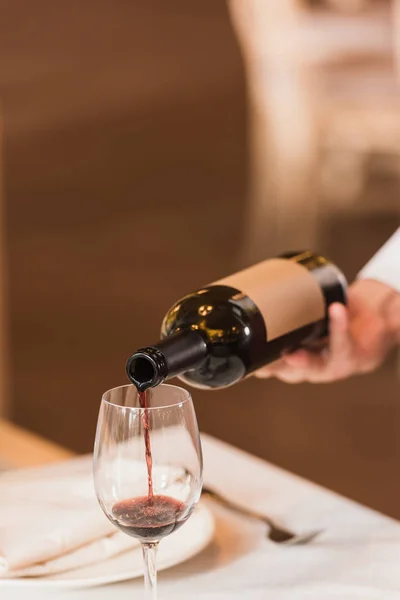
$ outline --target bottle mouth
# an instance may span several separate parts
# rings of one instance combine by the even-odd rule
[[[207,344],[200,333],[189,330],[176,332],[162,340],[156,345],[142,348],[133,353],[127,362],[126,368],[127,376],[140,392],[152,387],[159,385],[165,380],[179,375],[186,371],[194,368],[203,362],[207,354]]]
[[[138,391],[142,392],[149,388],[157,386],[164,381],[166,374],[166,368],[164,356],[157,348],[143,348],[137,351],[128,359],[126,367],[126,372],[129,379],[136,387]]]
[[[138,356],[132,363],[130,368],[130,372],[133,379],[140,384],[144,384],[150,382],[154,379],[156,375],[155,366],[152,360],[145,356]]]

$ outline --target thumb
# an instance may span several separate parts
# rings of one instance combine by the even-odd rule
[[[329,307],[330,326],[329,347],[330,353],[333,358],[340,358],[342,359],[346,357],[350,354],[352,346],[349,328],[348,312],[346,307],[339,303],[334,303]]]

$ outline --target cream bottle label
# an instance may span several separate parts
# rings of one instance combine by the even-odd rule
[[[214,283],[213,285],[223,285],[233,287],[247,296],[255,303],[263,317],[266,326],[268,342],[292,331],[308,325],[314,322],[324,319],[326,310],[323,293],[317,281],[306,267],[291,259],[274,258],[265,261]]]

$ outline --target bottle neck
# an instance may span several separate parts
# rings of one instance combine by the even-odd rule
[[[141,392],[149,388],[157,386],[167,379],[174,377],[194,368],[203,362],[207,355],[207,345],[202,335],[194,330],[182,330],[152,346],[142,348],[136,351],[127,361],[126,370],[129,379],[136,387]]]

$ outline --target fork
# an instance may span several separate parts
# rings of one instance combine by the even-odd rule
[[[203,485],[202,494],[207,495],[220,504],[231,510],[248,517],[263,522],[268,528],[266,537],[274,543],[288,545],[304,545],[309,543],[315,539],[323,530],[314,530],[301,534],[297,534],[287,529],[277,525],[270,517],[261,514],[251,509],[242,507],[233,502],[214,490]]]

